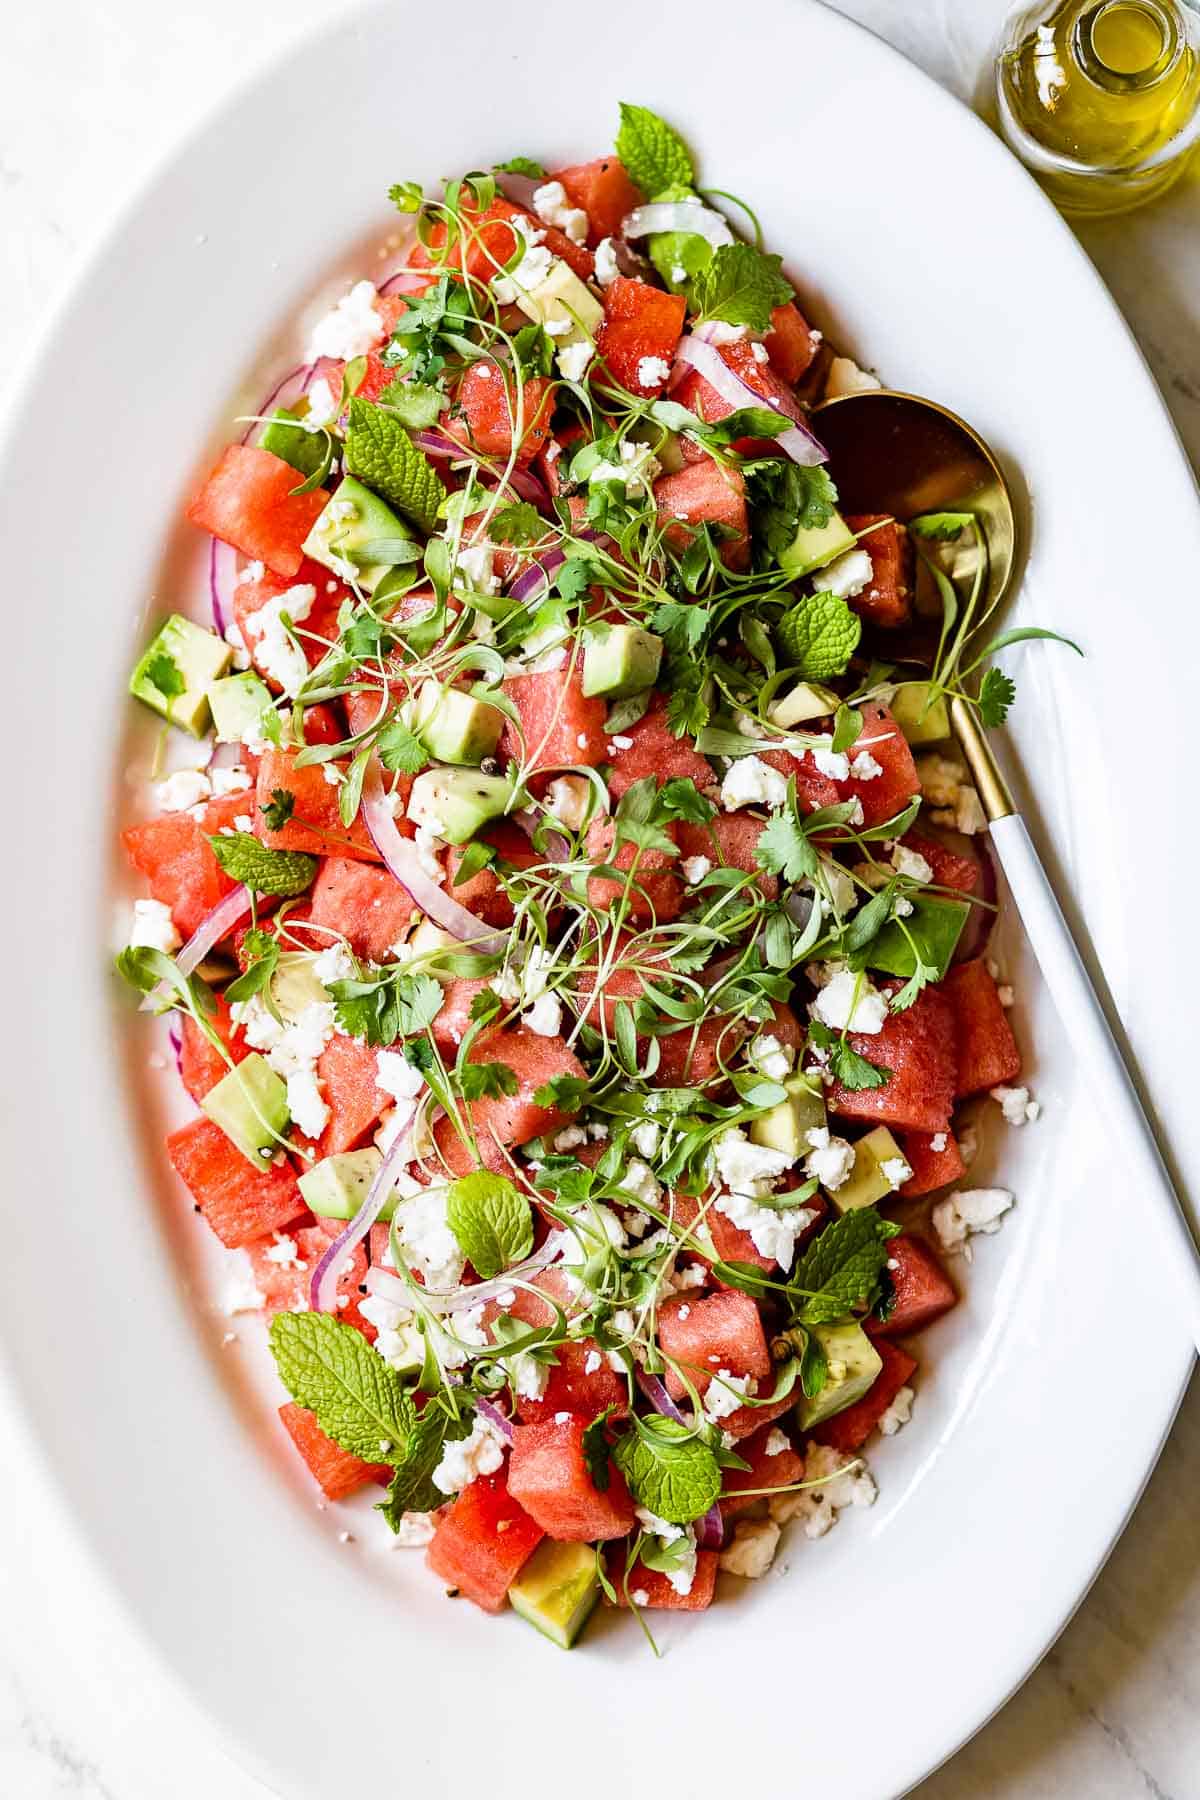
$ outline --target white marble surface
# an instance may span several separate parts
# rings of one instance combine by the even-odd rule
[[[19,369],[23,347],[113,209],[224,89],[287,40],[341,10],[333,0],[60,0],[55,7],[11,8],[4,22],[0,112],[0,388]],[[1133,1524],[1071,1626],[1022,1691],[962,1754],[919,1789],[921,1799],[1070,1800],[1200,1800],[1200,1397],[1195,1382]],[[0,1393],[0,1795],[11,1800],[263,1800],[266,1790],[235,1768],[209,1729],[142,1646],[78,1548],[17,1421]],[[1200,170],[1160,204],[1131,218],[1090,226],[1081,236],[1127,314],[1167,398],[1194,464],[1200,461]],[[850,0],[841,8],[889,39],[962,96],[975,93],[1002,6],[986,0]],[[1114,485],[1140,506],[1131,446],[1114,464]]]

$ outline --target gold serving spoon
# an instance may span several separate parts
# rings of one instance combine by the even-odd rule
[[[1192,1342],[1200,1348],[1200,1253],[1127,1066],[1037,852],[973,707],[959,696],[949,706],[951,725],[988,817],[992,847],[1005,876],[1075,1057],[1082,1066],[1101,1117],[1160,1231],[1161,1247],[1179,1285]],[[985,534],[989,556],[981,613],[1000,601],[1011,584],[1016,560],[1015,515],[1008,483],[990,447],[962,418],[930,400],[885,389],[871,389],[829,400],[814,410],[845,512],[888,512],[903,523],[931,511],[974,512]]]

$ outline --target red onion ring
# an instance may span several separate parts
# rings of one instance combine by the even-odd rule
[[[341,1261],[365,1238],[381,1211],[399,1171],[412,1157],[411,1132],[408,1128],[416,1114],[419,1102],[414,1100],[397,1104],[408,1109],[365,1197],[357,1212],[332,1242],[320,1259],[311,1277],[310,1298],[312,1311],[335,1311],[337,1275]]]
[[[476,1398],[476,1412],[486,1419],[511,1447],[513,1441],[513,1423],[497,1405],[483,1398]]]
[[[621,226],[621,235],[628,240],[654,234],[677,232],[701,236],[714,248],[733,244],[734,238],[728,223],[721,214],[697,201],[653,202],[636,208],[625,217]]]
[[[519,603],[524,603],[542,592],[548,587],[550,579],[566,559],[566,553],[560,548],[552,548],[539,554],[539,559],[535,561],[517,577],[509,589],[509,598]]]
[[[726,364],[716,348],[692,335],[683,337],[677,346],[675,370],[682,364],[695,369],[732,408],[737,409],[749,406],[764,407],[766,401]],[[806,425],[794,422],[773,441],[799,466],[812,467],[828,461],[828,452]]]
[[[223,638],[228,623],[233,614],[232,588],[236,585],[237,553],[233,547],[214,537],[211,541],[209,563],[209,590],[213,625],[219,636]]]
[[[249,888],[243,885],[232,890],[202,920],[177,957],[177,966],[184,976],[190,975],[213,947],[231,931],[251,908],[252,895]]]
[[[636,1381],[643,1395],[657,1413],[682,1423],[687,1423],[681,1410],[670,1396],[660,1378],[639,1370],[636,1375]],[[724,1541],[724,1520],[718,1501],[694,1524],[697,1548],[719,1548]]]
[[[501,955],[507,946],[507,934],[488,930],[477,917],[454,899],[422,869],[415,846],[398,832],[377,766],[371,763],[364,784],[362,810],[368,832],[391,874],[407,891],[417,907],[453,936],[485,954]]]
[[[464,445],[448,438],[437,432],[429,430],[412,432],[412,442],[428,455],[445,458],[469,454]]]

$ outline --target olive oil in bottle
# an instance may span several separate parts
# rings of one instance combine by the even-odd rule
[[[1180,173],[1200,134],[1200,0],[1050,0],[1050,4],[1022,8],[1010,18],[996,66],[996,93],[1001,128],[1006,139],[1063,211],[1085,216],[1124,211],[1162,192]]]

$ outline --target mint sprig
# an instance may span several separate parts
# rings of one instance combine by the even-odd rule
[[[620,106],[621,121],[615,144],[617,155],[635,185],[651,198],[656,198],[672,187],[695,187],[695,172],[691,156],[677,132],[650,109],[621,101]]]
[[[345,443],[346,470],[388,501],[394,508],[425,532],[433,532],[437,523],[438,508],[445,497],[445,490],[431,463],[413,443],[401,420],[384,408],[354,396],[350,403],[349,420]]]
[[[873,1298],[886,1265],[888,1240],[899,1232],[899,1227],[881,1217],[873,1208],[857,1208],[834,1220],[811,1245],[798,1264],[787,1287],[797,1303],[794,1322],[805,1326],[833,1322]]]
[[[295,897],[310,887],[317,873],[317,858],[304,853],[279,850],[263,845],[252,833],[236,832],[231,835],[214,835],[207,839],[224,874],[257,892],[278,897]]]
[[[612,1454],[636,1502],[669,1523],[683,1525],[705,1514],[716,1500],[721,1488],[721,1472],[714,1450],[685,1423],[655,1414],[645,1419],[635,1417],[632,1429],[618,1440]]]
[[[776,635],[786,658],[804,680],[828,680],[844,673],[861,636],[861,621],[842,598],[829,591],[804,597],[781,619],[776,629]]]
[[[269,1342],[281,1379],[294,1400],[314,1414],[320,1429],[349,1453],[373,1464],[388,1460],[392,1454],[402,1458],[416,1423],[416,1410],[397,1373],[376,1353],[359,1331],[328,1314],[280,1312],[270,1321]]]
[[[482,1170],[452,1181],[447,1195],[447,1221],[462,1251],[482,1279],[492,1279],[528,1255],[533,1247],[533,1222],[529,1201],[507,1177]]]
[[[782,258],[778,255],[768,255],[747,244],[737,243],[718,247],[707,265],[695,277],[692,284],[692,300],[700,319],[747,326],[752,331],[764,333],[770,329],[772,310],[791,299],[794,289],[782,274]]]

